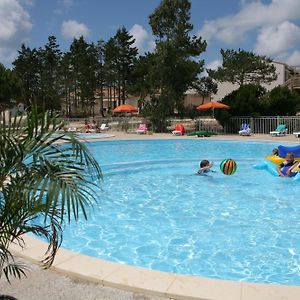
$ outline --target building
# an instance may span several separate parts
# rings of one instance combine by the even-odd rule
[[[262,84],[262,86],[266,88],[267,92],[278,86],[287,86],[291,89],[296,91],[300,93],[300,67],[291,67],[284,63],[275,61],[273,63],[274,67],[275,65],[277,75],[277,79],[269,84]],[[215,101],[221,101],[225,96],[229,94],[233,91],[239,88],[239,84],[233,84],[229,82],[218,82],[218,91],[216,94],[212,94],[211,97],[205,97],[204,102],[208,102],[212,99]],[[203,97],[194,90],[192,88],[186,92],[184,103],[185,106],[197,106],[203,103]]]
[[[266,88],[267,92],[278,86],[287,86],[291,89],[296,90],[300,92],[300,67],[291,67],[284,63],[275,61],[272,64],[276,67],[277,79],[269,84],[262,84],[262,86]],[[233,84],[229,82],[218,83],[218,90],[217,94],[213,95],[214,100],[219,101],[223,99],[227,95],[233,91],[239,88],[239,84]]]

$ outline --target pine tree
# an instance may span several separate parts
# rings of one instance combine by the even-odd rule
[[[225,81],[238,84],[241,86],[245,84],[254,84],[269,83],[277,79],[276,70],[275,66],[270,63],[273,61],[265,56],[260,56],[253,53],[241,50],[236,51],[232,49],[225,50],[221,49],[221,53],[223,60],[222,66],[215,70],[208,70],[209,76],[220,82],[225,82]]]
[[[39,64],[37,53],[37,51],[35,48],[31,49],[22,44],[21,48],[18,52],[19,54],[16,60],[12,63],[14,66],[14,71],[20,80],[21,80],[24,103],[26,105],[30,105],[30,100],[34,98],[38,95],[40,85]]]
[[[167,116],[173,114],[175,107],[180,114],[184,111],[183,104],[184,94],[190,85],[197,79],[197,75],[203,70],[204,60],[195,60],[206,48],[206,42],[202,41],[201,37],[192,36],[188,35],[193,28],[193,26],[190,22],[190,11],[191,5],[188,0],[163,0],[150,17],[150,23],[153,33],[156,37],[156,47],[153,67],[156,80],[154,84],[159,86],[159,98],[155,97],[155,102],[158,107],[155,111],[159,111],[163,119]],[[159,124],[165,124],[161,120]],[[163,131],[163,128],[158,129]]]
[[[61,94],[60,85],[60,78],[61,58],[62,54],[56,41],[56,36],[49,36],[48,42],[44,47],[39,49],[38,53],[40,80],[40,90],[39,94],[37,98],[37,103],[41,105],[43,109],[52,110],[60,110],[61,106],[60,99]]]
[[[134,41],[133,36],[129,34],[125,27],[123,27],[118,30],[114,38],[115,40],[115,44],[117,48],[117,57],[116,64],[118,83],[118,89],[119,101],[118,105],[124,104],[127,94],[128,89],[127,86],[130,85],[131,79],[131,75],[133,67],[134,62],[138,53],[137,47],[133,47]]]

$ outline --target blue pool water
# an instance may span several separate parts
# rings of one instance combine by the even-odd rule
[[[253,169],[253,165],[269,154],[277,144],[267,143],[197,140],[134,141],[96,142],[88,143],[89,147],[101,165],[104,174],[103,191],[99,193],[99,202],[89,213],[89,220],[66,228],[63,243],[64,247],[78,252],[116,262],[164,271],[243,281],[300,285],[300,183],[287,178],[272,177],[269,173]],[[204,177],[194,175],[201,159],[213,160],[217,172],[210,176]],[[217,167],[223,158],[231,158],[237,161],[237,172],[231,176],[223,175]]]

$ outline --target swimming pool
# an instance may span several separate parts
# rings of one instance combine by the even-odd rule
[[[300,285],[300,204],[297,196],[300,191],[299,183],[285,178],[273,177],[267,173],[253,169],[253,165],[269,154],[276,144],[249,142],[249,143],[200,140],[165,140],[161,141],[134,141],[94,142],[87,144],[101,165],[104,175],[103,191],[99,195],[99,204],[90,211],[88,222],[83,221],[74,226],[66,227],[63,246],[74,251],[116,262],[170,272],[244,281]],[[223,158],[234,158],[239,166],[234,176],[224,176],[217,167]],[[202,158],[214,161],[216,173],[211,176],[203,177],[194,175]]]

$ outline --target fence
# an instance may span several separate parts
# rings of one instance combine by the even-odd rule
[[[287,134],[291,134],[296,131],[300,131],[300,116],[286,117],[285,116],[269,117],[232,117],[228,123],[224,127],[224,133],[232,134],[236,134],[239,130],[241,126],[241,124],[246,123],[250,124],[251,132],[255,134],[268,134],[272,131],[274,131],[279,124],[285,124],[287,127]]]
[[[230,134],[237,134],[240,129],[242,123],[246,123],[250,124],[251,132],[255,134],[268,134],[272,131],[274,131],[279,124],[286,124],[289,135],[290,134],[296,131],[300,131],[300,116],[288,117],[281,116],[273,117],[252,117],[246,116],[244,117],[232,117],[223,129],[214,118],[200,118],[196,120],[192,120],[172,119],[168,120],[168,132],[175,127],[174,123],[183,123],[188,131],[201,130],[213,131],[214,132]],[[109,125],[112,130],[119,131],[135,131],[140,123],[146,122],[144,118],[134,117],[111,117],[103,118],[97,117],[96,120],[99,124],[105,123]],[[84,119],[69,119],[69,122],[80,121],[84,124]],[[148,124],[148,129],[152,130],[151,124]]]

